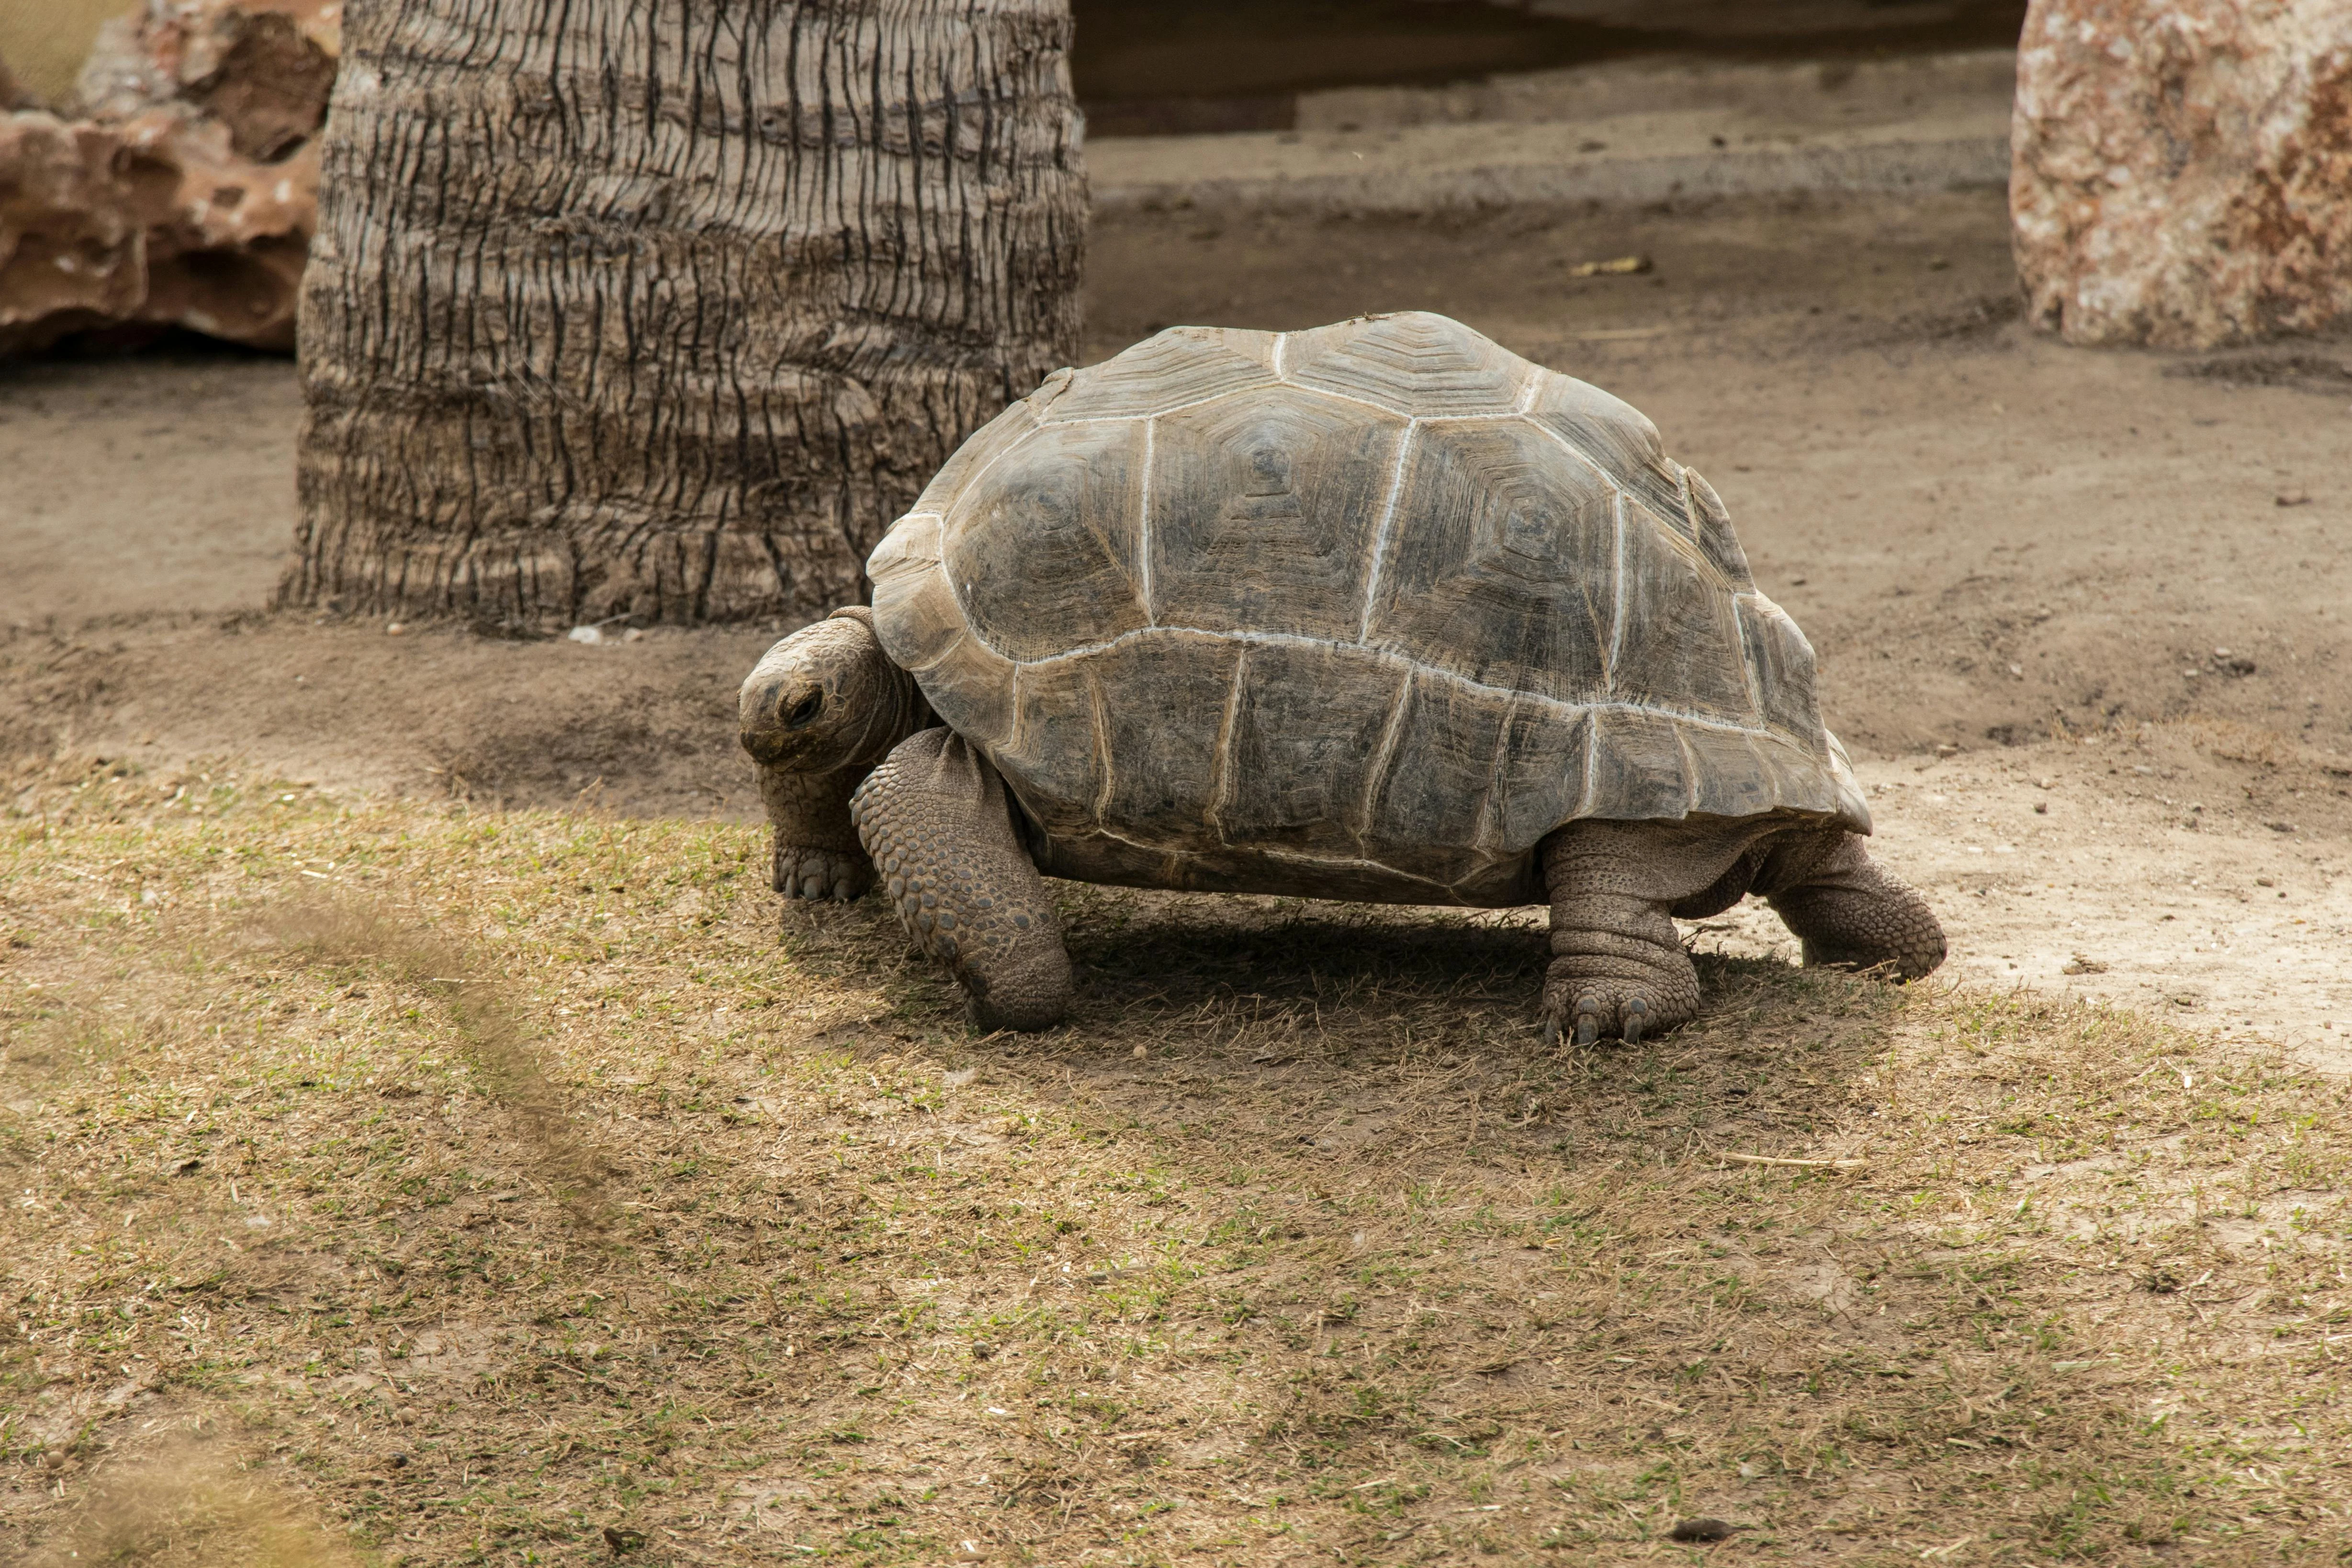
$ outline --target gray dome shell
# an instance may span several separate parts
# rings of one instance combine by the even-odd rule
[[[1534,847],[1566,821],[1805,814],[1869,831],[1868,809],[1817,708],[1812,649],[1787,615],[1757,590],[1720,500],[1701,477],[1668,460],[1648,419],[1595,387],[1532,364],[1448,318],[1414,311],[1291,333],[1174,327],[1088,370],[1060,372],[967,440],[870,555],[875,630],[941,719],[991,757],[1031,819],[1042,871],[1098,882],[1492,907],[1542,900]]]

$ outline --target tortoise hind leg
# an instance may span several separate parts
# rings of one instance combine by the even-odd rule
[[[1072,975],[1057,918],[1042,878],[1017,837],[1002,779],[983,756],[947,728],[922,731],[899,743],[857,788],[849,807],[862,844],[882,875],[903,924],[928,955],[948,965],[965,991],[971,1019],[982,1028],[1040,1029],[1058,1023],[1068,1006]]]
[[[1765,897],[1792,933],[1801,940],[1804,963],[1864,969],[1886,966],[1904,980],[1919,978],[1937,969],[1947,954],[1946,938],[1936,915],[1920,895],[1872,861],[1860,837],[1836,827],[1782,833],[1764,857],[1752,890]]]
[[[1573,822],[1546,837],[1539,850],[1551,905],[1550,963],[1544,990],[1543,1016],[1548,1037],[1571,1028],[1580,1046],[1611,1036],[1633,1044],[1687,1023],[1698,1009],[1697,974],[1681,943],[1670,912],[1677,904],[1696,900],[1731,875],[1754,835],[1685,829],[1672,824],[1594,820]]]

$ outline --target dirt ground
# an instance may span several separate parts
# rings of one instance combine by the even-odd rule
[[[2319,343],[2203,357],[2074,352],[2030,336],[2017,322],[2000,196],[1979,191],[1918,198],[1756,200],[1650,213],[1500,213],[1465,223],[1129,215],[1097,225],[1091,261],[1090,359],[1174,321],[1301,327],[1373,309],[1434,308],[1634,401],[1726,496],[1761,583],[1790,609],[1821,653],[1827,712],[1871,784],[1884,854],[1929,889],[1954,933],[1953,978],[2049,987],[2171,1010],[2186,1023],[2262,1029],[2341,1066],[2338,1024],[2352,1029],[2352,974],[2339,955],[2352,911],[2341,847],[2351,823],[2352,682],[2339,664],[2348,502],[2336,479],[2352,442],[2352,343]],[[603,647],[487,640],[457,628],[327,624],[264,612],[295,511],[289,466],[299,398],[286,361],[187,351],[143,359],[0,364],[0,470],[8,474],[0,623],[0,743],[23,764],[65,753],[152,766],[227,756],[333,786],[739,818],[756,809],[748,766],[731,742],[732,687],[779,627],[649,634]],[[1700,940],[1757,952],[1778,938],[1768,915],[1730,916]],[[1648,275],[1571,279],[1574,262],[1634,253],[1654,262]]]

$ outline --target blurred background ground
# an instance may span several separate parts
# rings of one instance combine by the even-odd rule
[[[1664,55],[1699,60],[1848,60],[2015,45],[2025,13],[2023,0],[1195,0],[1171,5],[1148,0],[1077,0],[1074,81],[1095,135],[1288,129],[1297,122],[1298,95],[1345,87],[1446,83],[1503,72],[1526,72]]]

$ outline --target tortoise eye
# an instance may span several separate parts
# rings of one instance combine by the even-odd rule
[[[795,729],[804,726],[815,718],[822,707],[823,696],[822,691],[811,693],[795,705],[784,717],[785,727]]]

